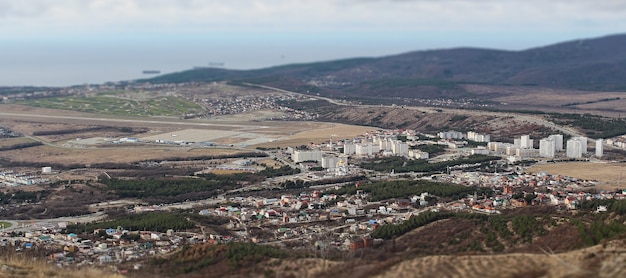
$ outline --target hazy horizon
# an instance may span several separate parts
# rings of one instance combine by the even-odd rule
[[[190,69],[196,66],[207,66],[211,63],[223,63],[226,69],[254,69],[281,65],[361,57],[377,57],[421,50],[461,47],[474,47],[507,50],[520,50],[583,38],[592,38],[621,33],[626,25],[626,5],[608,0],[596,1],[592,4],[582,0],[567,1],[461,0],[434,1],[424,0],[356,0],[298,1],[226,0],[204,1],[119,0],[103,1],[94,0],[20,1],[0,0],[0,30],[4,36],[0,40],[0,86],[63,86],[137,79],[151,76],[142,74],[142,70],[160,70],[162,74]]]

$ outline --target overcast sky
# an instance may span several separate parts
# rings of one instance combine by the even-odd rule
[[[620,0],[392,0],[205,0],[0,0],[0,65],[0,85],[23,84],[22,76],[30,72],[39,79],[32,84],[45,84],[75,82],[102,82],[92,77],[131,79],[142,69],[181,70],[214,62],[223,62],[227,68],[247,69],[290,63],[368,56],[380,56],[416,50],[466,46],[518,50],[574,39],[594,37],[626,32],[626,1]],[[63,82],[47,73],[52,65],[62,66],[68,73]],[[86,64],[103,70],[86,70]]]

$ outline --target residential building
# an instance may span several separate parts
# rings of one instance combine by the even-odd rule
[[[549,158],[553,158],[555,157],[556,145],[556,141],[554,138],[548,137],[550,138],[545,138],[540,140],[539,149],[539,155],[542,157]]]
[[[296,163],[307,161],[312,161],[321,162],[322,158],[322,151],[310,151],[294,150],[293,154],[292,155],[292,160]]]
[[[553,134],[555,135],[551,135],[547,138],[554,139],[555,149],[556,152],[563,151],[563,135],[561,134]]]
[[[582,148],[582,140],[578,139],[581,137],[576,137],[567,141],[566,152],[566,156],[569,158],[581,158],[583,153]]]
[[[490,142],[490,135],[486,134],[480,134],[472,131],[468,131],[470,132],[467,132],[467,139],[477,142]]]
[[[603,157],[603,139],[598,139],[596,140],[595,151],[595,156],[601,158],[599,157]]]
[[[464,137],[462,132],[459,132],[452,130],[451,131],[441,132],[438,133],[438,137],[442,139],[463,139],[463,137]]]
[[[529,138],[531,137],[528,135],[522,135],[520,139],[520,148],[527,149],[532,149],[533,147],[533,140]]]

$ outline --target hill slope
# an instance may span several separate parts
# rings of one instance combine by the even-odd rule
[[[370,96],[427,98],[442,97],[460,97],[467,93],[459,84],[468,83],[556,87],[561,88],[588,90],[626,90],[626,38],[626,34],[591,39],[571,41],[522,51],[509,51],[469,48],[460,48],[411,52],[397,55],[375,58],[359,58],[304,64],[296,64],[253,70],[231,70],[211,68],[199,69],[164,75],[142,81],[161,83],[200,81],[221,81],[225,80],[263,84],[301,92],[343,96]]]

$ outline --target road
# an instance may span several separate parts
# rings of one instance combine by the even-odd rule
[[[67,224],[80,223],[87,223],[96,221],[104,218],[106,215],[101,212],[85,215],[70,217],[63,217],[48,219],[21,220],[0,220],[2,222],[8,222],[12,224],[12,226],[1,230],[3,232],[27,232],[32,231],[38,229],[42,226],[49,226],[56,225],[61,222],[66,222]]]
[[[553,129],[573,137],[585,135],[571,128],[560,126],[541,117],[527,114],[507,112],[495,112],[479,110],[471,110],[447,108],[436,108],[416,106],[401,106],[403,107],[392,105],[366,105],[341,102],[330,98],[318,96],[308,95],[272,87],[268,86],[248,83],[244,83],[245,85],[267,89],[285,93],[296,94],[326,101],[333,104],[341,106],[347,106],[363,108],[378,108],[383,107],[390,108],[414,110],[422,112],[438,113],[438,111],[449,113],[465,115],[484,116],[512,117],[519,121],[523,121]]]
[[[163,124],[195,127],[220,127],[230,129],[236,128],[249,129],[265,129],[270,127],[268,126],[257,125],[251,124],[250,125],[244,124],[224,124],[210,123],[194,122],[172,119],[152,120],[130,119],[126,119],[110,117],[104,118],[99,117],[71,116],[49,115],[45,115],[25,113],[6,113],[0,112],[0,116],[11,117],[45,119],[75,120],[81,120],[93,122],[103,122],[108,124],[113,123],[127,123],[149,125],[154,125],[158,126]]]

